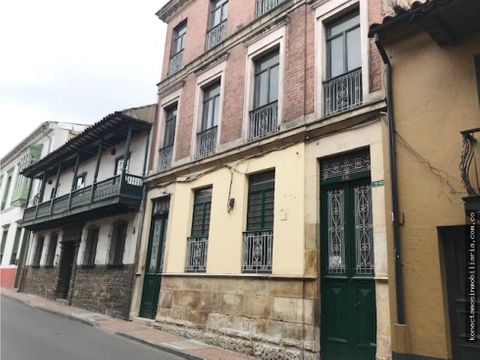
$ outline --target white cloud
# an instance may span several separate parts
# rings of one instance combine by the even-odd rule
[[[81,2],[66,0],[19,0],[0,2],[0,42],[1,46],[0,65],[0,157],[5,154],[43,121],[64,121],[91,123],[116,110],[156,102],[156,84],[160,78],[165,32],[165,26],[154,14],[168,0],[85,0]]]

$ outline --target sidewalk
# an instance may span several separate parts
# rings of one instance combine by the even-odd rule
[[[245,355],[236,353],[217,347],[208,345],[204,343],[170,334],[154,329],[149,326],[114,318],[109,316],[70,306],[36,296],[23,293],[19,293],[14,290],[1,289],[0,293],[8,297],[22,302],[29,306],[70,318],[87,324],[102,330],[106,332],[126,337],[130,339],[192,360],[202,359],[207,360],[246,360],[254,358]]]

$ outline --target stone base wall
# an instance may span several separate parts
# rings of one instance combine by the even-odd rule
[[[58,273],[58,267],[35,267],[29,266],[25,268],[26,273],[24,281],[24,287],[23,292],[38,295],[50,299],[56,299],[56,292]]]
[[[112,266],[105,265],[103,266],[98,265],[91,267],[77,267],[73,289],[72,305],[119,318],[128,319],[132,294],[132,290],[135,269],[133,263],[132,265]]]
[[[256,277],[214,277],[202,275],[198,276],[167,276],[163,277],[158,312],[155,327],[172,333],[204,341],[211,344],[264,359],[311,359],[318,358],[319,350],[319,336],[318,317],[319,309],[317,281],[308,279],[279,279]]]

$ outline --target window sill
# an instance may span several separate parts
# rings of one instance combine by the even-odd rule
[[[124,264],[107,264],[106,267],[108,269],[122,269],[126,268],[126,265]]]
[[[56,267],[53,265],[45,265],[44,268],[48,269]]]
[[[97,266],[94,264],[82,264],[80,267],[83,269],[93,269]]]

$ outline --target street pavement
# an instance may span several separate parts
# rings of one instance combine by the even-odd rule
[[[1,296],[0,305],[1,328],[0,359],[5,360],[150,360],[178,360],[183,358],[137,342],[132,341],[124,337],[109,333],[67,317],[47,312],[37,308],[28,306],[16,300],[5,296]]]

